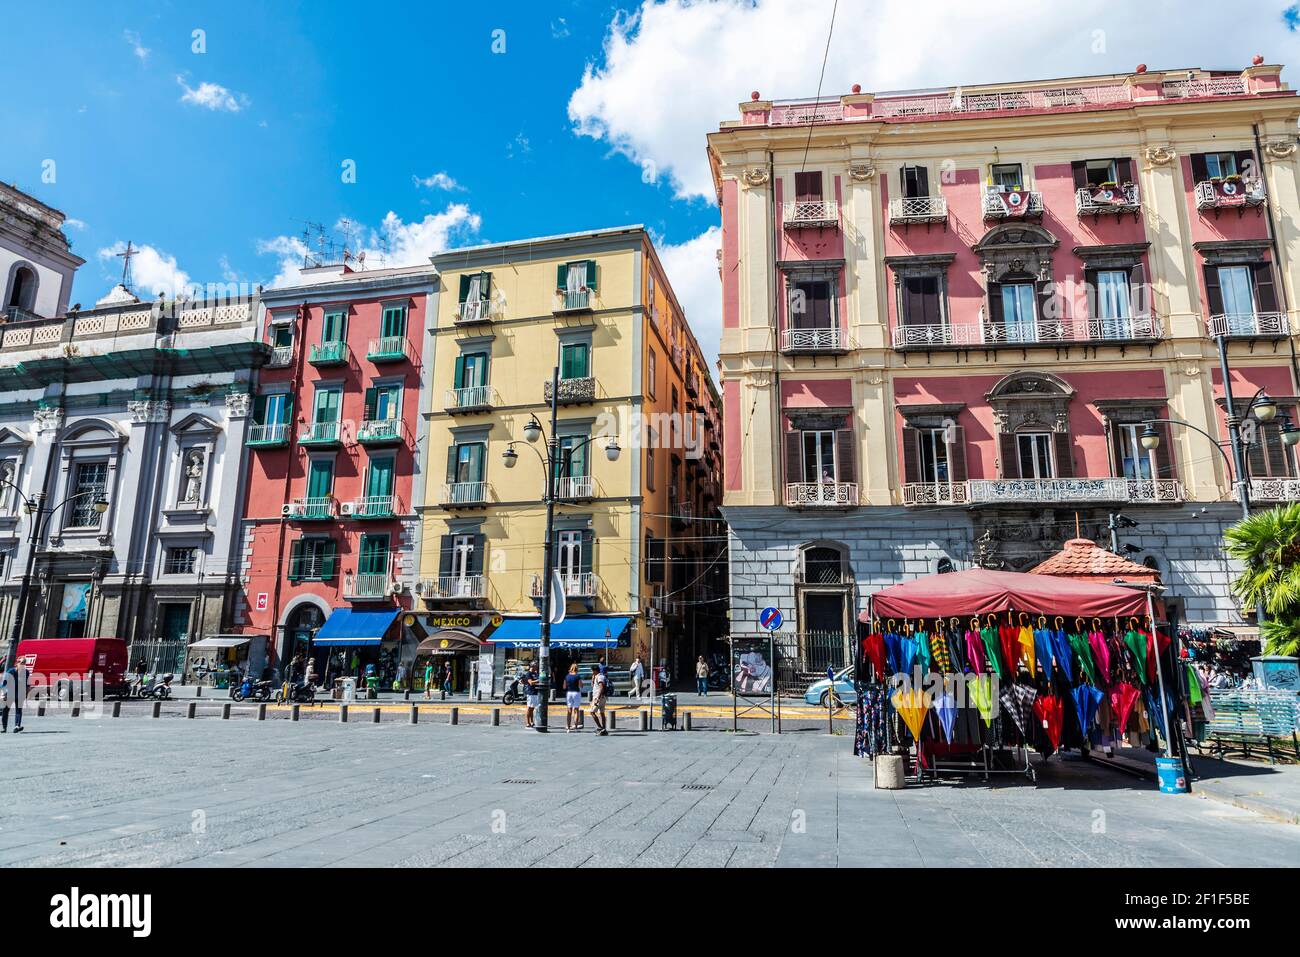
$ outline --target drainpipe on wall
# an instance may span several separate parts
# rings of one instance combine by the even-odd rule
[[[1291,367],[1293,375],[1293,389],[1300,387],[1300,359],[1298,359],[1294,336],[1294,332],[1289,330],[1290,314],[1286,277],[1281,271],[1282,263],[1275,227],[1271,202],[1266,201],[1264,205],[1268,235],[1274,263],[1279,267],[1278,288],[1280,292],[1281,305],[1288,320],[1288,334],[1287,339],[1290,350]],[[1251,124],[1257,158],[1262,170],[1263,160],[1263,153],[1258,124]]]
[[[778,213],[775,196],[774,153],[768,150],[769,202],[771,214],[771,227],[769,231],[769,245],[772,262],[771,274],[769,280],[771,284],[773,354],[773,384],[776,413],[777,457],[778,467],[774,472],[786,481],[778,481],[778,505],[784,504],[784,484],[793,478],[784,474],[785,468],[783,417],[780,395],[780,312],[778,301],[781,289],[778,261],[779,250],[778,229]]]

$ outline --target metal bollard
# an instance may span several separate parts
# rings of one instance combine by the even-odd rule
[[[411,704],[409,712],[409,724],[414,725],[418,724],[419,709],[417,704]]]
[[[45,714],[46,708],[46,701],[42,698],[37,705],[37,716],[42,718]]]
[[[291,705],[291,721],[299,721],[300,705],[296,703]]]
[[[229,702],[222,704],[222,714],[221,716],[223,720],[227,720],[230,718],[231,710],[231,704]]]
[[[374,707],[372,711],[372,723],[377,724],[381,723],[381,709],[378,707]]]
[[[449,725],[458,725],[459,713],[458,707],[454,706],[450,708],[448,721]]]
[[[121,705],[121,701],[114,701],[112,711],[112,717],[115,718],[120,717]]]
[[[267,705],[263,703],[258,704],[257,720],[262,721],[266,720]]]
[[[501,709],[499,707],[491,709],[491,726],[499,726],[500,724]]]
[[[75,718],[79,717],[81,709],[81,705],[80,701],[74,701],[71,708],[71,717]]]
[[[160,718],[162,701],[154,701],[152,707],[152,718]]]
[[[649,727],[649,713],[644,709],[639,710],[639,730],[643,732],[647,731]]]
[[[404,692],[404,699],[408,701],[410,700],[411,692],[409,689]]]
[[[203,687],[202,685],[195,685],[195,697],[201,697],[202,693]]]
[[[683,726],[685,731],[692,731],[692,713],[689,711],[683,711]]]
[[[339,705],[338,719],[340,723],[347,723],[348,719],[348,704],[344,703]]]
[[[186,717],[193,720],[196,716],[197,702],[192,701],[187,703],[187,712]],[[155,717],[157,717],[157,711],[158,705],[155,703]]]
[[[617,711],[612,709],[611,709],[608,714],[607,722],[609,730],[615,730],[616,724]]]

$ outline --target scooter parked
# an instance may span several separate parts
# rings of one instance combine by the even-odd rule
[[[306,703],[310,704],[315,702],[316,688],[315,683],[300,683],[287,685],[288,692],[286,697],[285,685],[274,690],[274,702],[279,703]]]
[[[231,685],[229,695],[232,700],[238,702],[246,699],[267,702],[271,700],[274,692],[273,682],[269,680],[255,681],[246,675],[241,682]]]
[[[145,699],[168,700],[171,696],[170,687],[174,676],[171,672],[160,675],[151,675],[139,691],[139,697]]]

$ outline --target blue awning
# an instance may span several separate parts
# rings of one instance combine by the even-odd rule
[[[579,616],[566,618],[563,622],[551,626],[551,646],[559,648],[581,648],[614,647],[628,627],[631,618],[626,616],[614,617]],[[500,647],[535,648],[540,645],[540,618],[506,618],[485,640]]]
[[[348,608],[335,608],[312,640],[313,646],[377,646],[401,610],[359,610]]]

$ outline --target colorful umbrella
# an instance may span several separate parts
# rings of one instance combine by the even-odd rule
[[[985,648],[987,662],[1003,681],[1007,678],[1006,666],[999,653],[999,631],[993,626],[989,625],[980,630],[981,641]]]
[[[930,638],[930,652],[934,667],[941,673],[947,674],[955,671],[945,632],[936,631]]]
[[[1123,734],[1128,722],[1133,707],[1139,695],[1139,689],[1131,684],[1124,682],[1119,682],[1110,692],[1110,704],[1117,720],[1117,734]]]
[[[1037,698],[1033,703],[1033,712],[1044,730],[1052,746],[1053,752],[1059,748],[1061,739],[1063,719],[1063,704],[1060,698],[1054,695],[1045,695]]]
[[[985,724],[991,725],[994,715],[994,701],[992,676],[985,674],[981,674],[968,684],[968,693],[973,700]]]
[[[916,654],[919,659],[923,674],[927,674],[933,671],[933,661],[930,635],[922,631],[916,633],[915,641],[916,645]]]
[[[1019,657],[1017,653],[1018,631],[1014,626],[1004,625],[999,628],[999,643],[1005,671],[1000,674],[1005,680],[1014,675]]]
[[[967,661],[975,673],[983,673],[986,669],[986,661],[984,645],[977,631],[967,629],[964,636]]]
[[[957,713],[956,699],[952,694],[944,693],[936,698],[934,702],[934,708],[937,714],[945,738],[950,744],[953,740],[953,730]]]
[[[1124,645],[1134,657],[1135,665],[1135,670],[1140,681],[1147,683],[1147,642],[1145,634],[1139,632],[1133,629],[1129,629],[1124,636]]]
[[[1109,684],[1110,678],[1110,658],[1109,649],[1106,643],[1104,635],[1099,631],[1094,631],[1089,634],[1089,644],[1093,652],[1094,659],[1096,663],[1101,684]]]
[[[1157,652],[1156,647],[1157,641],[1159,646],[1159,654],[1164,654],[1168,649],[1170,642],[1169,636],[1157,633],[1153,638],[1152,632],[1145,632],[1147,639],[1147,672],[1148,682],[1155,682],[1158,677],[1156,663]]]
[[[1064,631],[1058,628],[1050,632],[1051,641],[1056,665],[1063,673],[1067,684],[1072,684],[1074,680],[1072,662],[1072,649]]]
[[[889,670],[890,674],[897,674],[905,670],[901,660],[902,654],[901,646],[904,639],[897,633],[888,633],[882,636],[887,652]]]
[[[883,636],[879,633],[872,632],[863,639],[863,651],[873,666],[877,679],[883,679],[886,675],[885,666],[886,650]]]
[[[1099,677],[1087,636],[1080,633],[1070,633],[1067,639],[1070,646],[1073,651],[1084,676],[1092,684],[1099,684]]]
[[[1050,679],[1055,655],[1050,632],[1047,628],[1039,628],[1034,630],[1033,637],[1034,655],[1045,677]]]
[[[1026,667],[1031,677],[1035,671],[1035,642],[1033,630],[1027,626],[1022,626],[1019,630],[1017,637],[1020,653],[1020,660]]]
[[[1028,738],[1027,732],[1031,715],[1032,704],[1038,694],[1032,686],[1017,684],[1003,690],[1000,696],[1000,701],[1004,710],[1008,712],[1023,737]]]
[[[930,706],[930,697],[922,689],[900,689],[892,698],[892,705],[902,718],[915,739],[919,743],[921,729]]]
[[[904,636],[900,638],[900,666],[899,671],[910,671],[917,656],[918,648],[918,642],[915,638],[908,636]]]
[[[1095,719],[1097,708],[1104,697],[1103,693],[1092,685],[1084,684],[1073,689],[1071,694],[1074,701],[1081,731],[1085,737]]]

